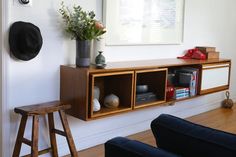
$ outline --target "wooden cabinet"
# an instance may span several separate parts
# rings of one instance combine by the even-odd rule
[[[107,116],[119,113],[131,111],[151,106],[170,103],[185,100],[167,100],[166,97],[167,79],[168,71],[176,68],[187,67],[199,68],[198,91],[196,97],[201,95],[215,92],[225,90],[229,88],[230,72],[231,61],[228,59],[193,60],[191,59],[184,60],[178,59],[162,59],[160,60],[139,61],[107,63],[107,67],[104,69],[97,69],[93,66],[86,68],[81,68],[71,65],[62,65],[60,70],[61,74],[60,87],[60,96],[61,100],[70,103],[73,107],[67,112],[71,115],[84,120],[90,120]],[[138,94],[136,90],[137,85],[147,85],[149,91],[155,96],[153,99],[141,101],[137,101]],[[104,104],[104,98],[110,94],[115,94],[119,99],[119,106],[116,108],[107,108]],[[100,93],[98,100],[102,108],[98,111],[93,111],[94,103],[94,89],[99,87]],[[191,99],[192,97],[186,98]]]
[[[214,92],[220,90],[228,89],[229,87],[230,68],[230,62],[226,62],[224,63],[207,64],[203,64],[202,67],[201,87],[200,94],[204,94]]]

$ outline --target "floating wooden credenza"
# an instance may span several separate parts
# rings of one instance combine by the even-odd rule
[[[83,120],[89,120],[119,113],[125,112],[156,105],[171,103],[183,100],[166,100],[166,91],[168,70],[173,68],[184,67],[194,67],[199,69],[198,92],[196,96],[187,98],[189,99],[203,95],[220,91],[225,90],[229,88],[230,77],[231,59],[212,59],[208,60],[178,59],[160,59],[158,60],[132,61],[126,62],[119,62],[107,63],[106,69],[97,69],[93,66],[86,68],[77,67],[73,65],[62,65],[60,68],[60,96],[61,100],[69,103],[73,106],[67,113]],[[156,100],[151,102],[139,103],[136,102],[136,85],[138,81],[148,85],[157,96]],[[120,98],[120,104],[118,108],[112,109],[102,106],[105,96],[112,93],[115,94]],[[99,101],[101,105],[101,110],[96,112],[93,111],[93,91],[95,86],[99,87],[100,91],[100,96]]]

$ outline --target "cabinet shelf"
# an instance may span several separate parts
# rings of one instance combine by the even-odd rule
[[[118,113],[132,110],[132,108],[123,106],[124,105],[122,105],[118,107],[113,109],[102,107],[101,110],[97,111],[98,112],[93,112],[93,118],[99,117],[107,115],[115,114]]]
[[[137,103],[136,103],[134,108],[136,109],[141,108],[147,107],[150,106],[156,106],[156,105],[165,103],[167,101],[161,100],[157,100],[153,101],[148,101],[144,103],[139,104]]]
[[[195,98],[200,97],[200,95],[195,95],[197,96],[186,97],[188,98],[174,99],[170,99],[165,102],[167,103],[173,103],[182,101],[189,100]]]

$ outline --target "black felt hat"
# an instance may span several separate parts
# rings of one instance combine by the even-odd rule
[[[43,41],[40,30],[38,27],[31,23],[29,23],[20,21],[12,24],[11,28],[10,26],[9,38],[10,50],[13,55],[17,58],[21,60],[27,61],[37,56],[42,46]]]

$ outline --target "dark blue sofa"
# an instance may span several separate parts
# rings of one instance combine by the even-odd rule
[[[126,138],[121,137],[117,137],[110,140],[105,143],[105,157],[236,157],[236,135],[195,124],[179,118],[167,114],[163,114],[151,122],[151,128],[156,140],[157,148],[134,140],[130,140]]]

